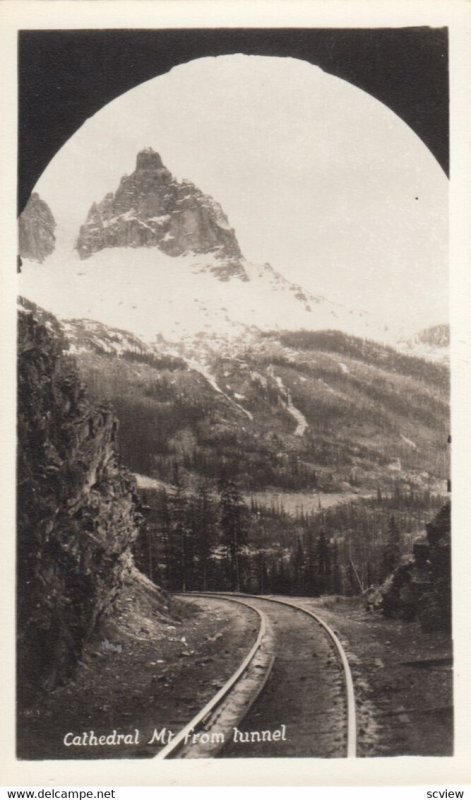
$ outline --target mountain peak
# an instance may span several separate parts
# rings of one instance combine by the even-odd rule
[[[41,198],[38,193],[33,192],[25,208],[19,218],[19,253],[21,257],[42,263],[55,249],[55,237],[54,232],[56,223],[49,207]]]
[[[159,169],[163,167],[162,160],[160,154],[154,151],[152,147],[145,148],[137,154],[136,163],[136,170],[143,169]]]
[[[80,229],[76,247],[81,258],[87,258],[96,252],[107,248],[126,247],[156,247],[167,255],[174,257],[189,254],[211,254],[225,263],[222,279],[242,274],[242,254],[234,231],[220,205],[189,181],[177,181],[163,163],[160,154],[149,147],[137,153],[135,172],[123,176],[116,191],[107,194],[101,202],[92,204],[85,223]]]

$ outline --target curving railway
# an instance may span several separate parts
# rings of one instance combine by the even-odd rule
[[[225,593],[195,593],[190,595],[180,595],[180,599],[222,600],[244,606],[256,613],[259,621],[257,636],[245,658],[225,684],[198,713],[173,738],[158,754],[156,758],[198,758],[303,757],[336,758],[356,756],[356,714],[353,682],[346,654],[335,632],[317,615],[293,600]]]

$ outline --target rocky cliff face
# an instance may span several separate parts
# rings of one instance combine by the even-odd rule
[[[447,362],[449,356],[450,336],[450,329],[448,324],[438,324],[422,330],[418,332],[412,337],[405,339],[401,338],[398,342],[398,348],[402,350],[431,360]]]
[[[169,256],[179,256],[186,253],[212,253],[223,259],[237,261],[242,257],[235,234],[219,204],[203,193],[189,181],[178,182],[163,164],[159,154],[149,148],[137,154],[136,169],[130,176],[123,176],[116,192],[107,194],[101,202],[92,205],[85,224],[81,227],[76,246],[81,258],[87,258],[96,251],[111,247],[157,247]]]
[[[55,239],[54,232],[56,225],[54,218],[48,206],[37,193],[33,193],[28,203],[19,218],[19,253],[21,257],[41,262],[55,250]]]
[[[421,331],[416,335],[415,340],[417,343],[435,346],[444,348],[450,346],[450,332],[449,325],[445,324],[441,324],[430,327]]]
[[[422,629],[426,632],[437,630],[451,631],[451,507],[448,501],[432,521],[426,525],[426,538],[415,543],[413,550],[413,558],[406,564],[399,566],[386,581],[382,589],[382,605],[384,614],[389,617],[409,620],[418,619]]]
[[[116,453],[117,421],[108,406],[91,404],[78,378],[73,361],[62,353],[64,345],[53,317],[43,314],[41,321],[30,306],[20,313],[18,351],[18,634],[19,640],[18,661],[20,693],[34,692],[41,688],[52,688],[70,675],[90,634],[111,609],[133,567],[130,548],[137,535],[141,519],[136,500],[134,480],[119,464]]]

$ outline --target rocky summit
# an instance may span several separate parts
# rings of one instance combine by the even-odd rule
[[[105,195],[101,202],[92,204],[85,221],[79,229],[59,223],[55,250],[41,270],[33,259],[42,259],[42,252],[25,244],[21,251],[21,295],[63,319],[87,319],[133,334],[151,344],[158,335],[174,343],[201,344],[209,338],[223,344],[256,331],[336,331],[389,345],[409,355],[446,363],[448,355],[446,326],[437,326],[414,337],[410,319],[388,318],[333,302],[288,280],[268,263],[258,264],[244,259],[236,235],[220,205],[189,181],[176,179],[154,149],[146,148],[137,154],[134,172],[122,177],[116,190]],[[70,239],[72,230],[76,231],[74,247]],[[316,270],[316,256],[313,252],[312,271]],[[41,231],[41,240],[47,237],[47,231]],[[38,226],[34,238],[40,239]]]
[[[101,202],[92,204],[85,224],[81,227],[76,246],[82,260],[105,248],[122,247],[156,247],[166,254],[172,256],[179,256],[189,253],[205,254],[210,253],[240,269],[239,260],[242,256],[234,231],[220,205],[189,181],[178,182],[163,164],[160,155],[150,147],[137,154],[136,168],[130,176],[123,176],[116,192],[107,194]]]
[[[56,225],[53,215],[49,207],[40,197],[38,193],[33,193],[19,219],[19,252],[21,257],[42,263],[55,249],[55,237],[54,232]]]

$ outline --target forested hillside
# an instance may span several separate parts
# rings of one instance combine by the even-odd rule
[[[244,498],[232,481],[220,481],[217,492],[206,482],[201,482],[195,492],[185,489],[177,472],[174,488],[140,489],[149,510],[146,526],[141,532],[135,547],[138,564],[151,579],[173,591],[202,590],[240,590],[253,593],[278,593],[303,596],[317,596],[323,594],[358,595],[373,585],[380,585],[403,559],[411,556],[414,540],[423,534],[426,522],[432,518],[443,503],[443,498],[423,491],[396,488],[390,497],[379,492],[370,498],[360,498],[326,509],[321,506],[309,513],[289,514],[278,507],[267,507],[248,497]]]
[[[448,476],[448,368],[399,354],[393,350],[337,332],[255,335],[248,341],[211,348],[211,343],[202,339],[198,345],[173,347],[161,339],[152,348],[129,334],[85,321],[66,322],[66,331],[76,353],[80,372],[94,398],[113,402],[120,422],[121,455],[131,470],[170,482],[176,464],[186,480],[196,484],[201,477],[216,483],[221,475],[236,482],[242,490],[276,488],[286,491],[376,491],[377,486],[391,489],[398,479],[432,491]]]

